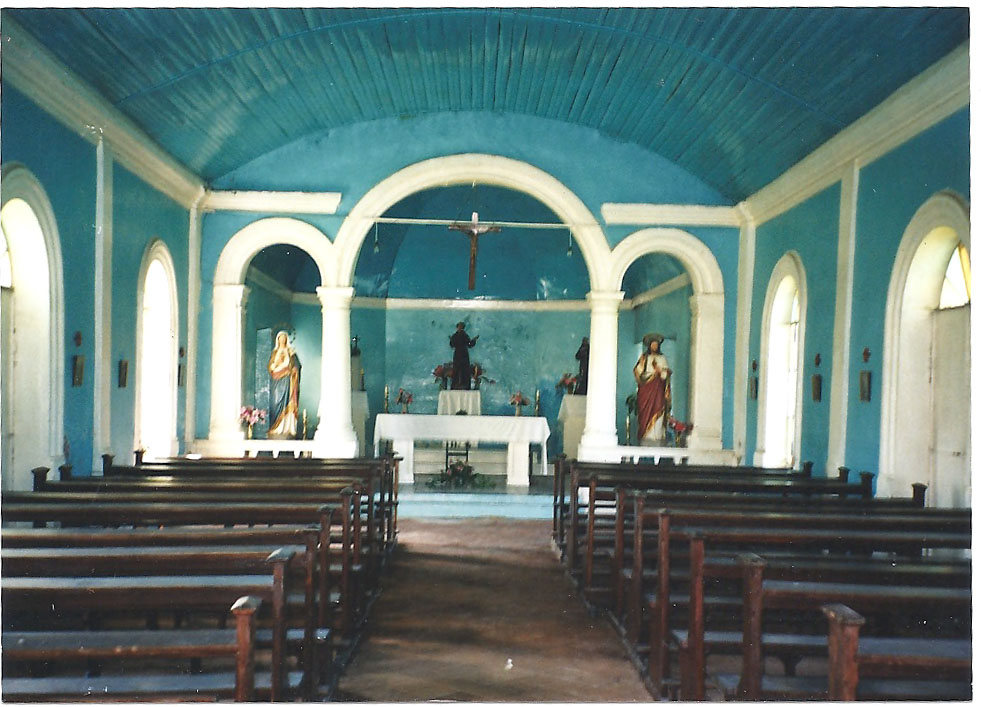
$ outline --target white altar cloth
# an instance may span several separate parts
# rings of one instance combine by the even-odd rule
[[[481,394],[479,390],[441,390],[438,395],[437,414],[444,415],[455,415],[462,409],[467,415],[476,416],[481,415]]]
[[[542,445],[542,474],[546,475],[548,466],[545,446],[550,434],[547,420],[543,417],[399,414],[378,414],[375,421],[374,438],[376,453],[380,453],[381,440],[392,440],[394,453],[403,458],[398,467],[400,480],[409,483],[413,482],[413,459],[414,441],[419,440],[503,442],[508,443],[507,466],[507,485],[529,486],[529,465],[528,460],[529,444],[533,443]]]

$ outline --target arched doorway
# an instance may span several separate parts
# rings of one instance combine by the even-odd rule
[[[967,208],[957,194],[939,193],[922,205],[906,228],[895,260],[887,299],[883,367],[883,398],[879,493],[907,495],[911,483],[926,481],[929,485],[928,504],[938,506],[970,506],[970,276],[969,271],[970,228]],[[950,299],[951,280],[965,280],[966,286],[956,283],[954,289],[964,289],[958,298]]]
[[[806,282],[801,263],[796,254],[788,253],[775,266],[768,285],[764,306],[761,357],[763,361],[761,376],[762,395],[759,408],[756,463],[772,467],[792,467],[799,463],[801,455],[801,414],[804,323],[806,308]]]
[[[0,212],[4,250],[2,257],[2,373],[2,407],[3,489],[29,489],[31,485],[30,469],[37,466],[55,466],[59,461],[63,438],[63,310],[60,249],[52,210],[43,188],[25,167],[14,165],[4,170],[2,181],[3,202]]]
[[[175,270],[168,249],[159,241],[153,241],[144,258],[139,281],[137,325],[137,386],[136,391],[137,409],[135,431],[136,448],[145,450],[145,457],[156,458],[174,456],[178,451],[176,432],[177,402],[177,388],[176,383],[178,314]]]

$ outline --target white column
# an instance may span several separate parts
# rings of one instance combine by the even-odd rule
[[[830,384],[829,389],[829,434],[826,473],[834,477],[839,466],[844,466],[848,412],[848,389],[851,375],[848,354],[850,349],[851,319],[855,260],[854,255],[856,232],[857,195],[859,179],[859,170],[857,162],[853,162],[842,177],[837,260],[837,273]]]
[[[718,450],[722,448],[721,434],[723,383],[724,328],[721,324],[723,317],[723,295],[718,293],[703,293],[693,295],[689,300],[691,312],[691,349],[692,353],[691,368],[693,372],[690,397],[691,407],[689,417],[694,425],[689,441],[689,448]]]
[[[94,342],[93,383],[94,395],[93,418],[93,468],[101,468],[101,455],[112,451],[111,430],[111,409],[110,396],[112,377],[111,353],[112,349],[112,264],[113,242],[113,197],[112,154],[101,138],[97,146],[95,241]]]
[[[748,385],[749,373],[750,334],[756,246],[756,225],[746,204],[742,202],[736,206],[740,217],[740,240],[738,266],[735,345],[734,350],[733,431],[733,450],[741,463],[748,463],[746,456]]]
[[[200,308],[200,292],[201,288],[200,265],[202,227],[202,217],[200,204],[205,194],[203,189],[189,212],[188,245],[188,273],[186,347],[186,359],[182,362],[185,366],[185,429],[184,433],[185,451],[192,451],[196,435],[196,393],[198,337],[198,319]]]
[[[357,456],[358,440],[353,428],[351,409],[350,338],[350,312],[354,289],[350,287],[317,287],[317,294],[322,304],[323,329],[322,344],[321,395],[318,411],[319,422],[315,437],[315,456],[345,458]]]
[[[623,291],[593,291],[586,296],[591,310],[590,331],[589,383],[586,402],[586,413],[584,430],[579,449],[579,459],[601,459],[605,457],[602,451],[618,445],[616,425],[617,345],[619,308],[624,296]]]
[[[213,298],[212,371],[211,386],[211,409],[209,439],[218,442],[244,439],[244,431],[239,421],[239,415],[242,399],[242,379],[243,339],[245,307],[250,292],[246,286],[240,284],[214,285]]]

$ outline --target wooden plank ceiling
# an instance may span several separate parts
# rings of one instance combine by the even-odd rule
[[[9,9],[5,11],[184,165],[211,182],[262,154],[310,134],[364,121],[450,111],[489,111],[536,116],[592,128],[615,139],[636,144],[676,162],[736,202],[757,191],[887,97],[893,91],[968,39],[967,8],[523,8],[365,9],[263,8]]]

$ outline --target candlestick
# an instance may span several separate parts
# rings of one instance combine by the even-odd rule
[[[536,388],[535,399],[535,415],[540,417],[541,413],[540,394],[540,390]]]
[[[307,410],[303,408],[302,415],[302,439],[305,440],[307,439]]]
[[[389,386],[385,384],[384,390],[384,394],[383,411],[386,415],[389,411]]]
[[[365,381],[364,370],[362,367],[360,370],[360,389],[361,391],[365,391]]]

